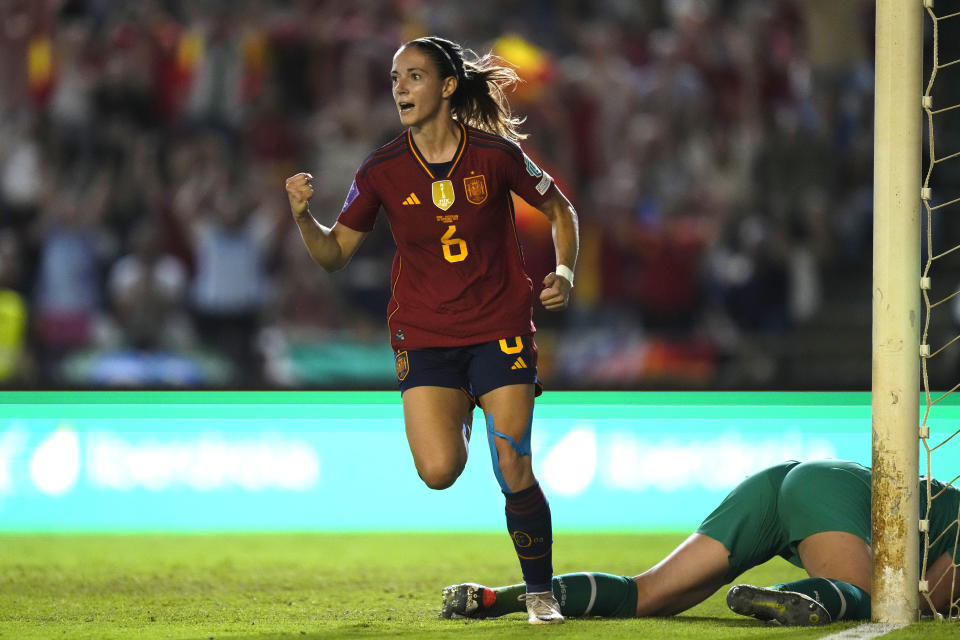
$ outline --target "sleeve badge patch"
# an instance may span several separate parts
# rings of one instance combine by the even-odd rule
[[[537,192],[541,195],[545,195],[553,181],[549,174],[544,172],[542,178],[539,183],[535,186]]]
[[[524,158],[526,170],[531,177],[540,177],[543,173],[541,169],[524,153]]]
[[[355,179],[352,183],[344,204],[341,211],[345,211],[352,204],[359,194],[359,192]]]
[[[487,198],[487,189],[485,181],[485,175],[481,175],[471,176],[464,179],[464,187],[467,201],[476,205],[482,204]]]

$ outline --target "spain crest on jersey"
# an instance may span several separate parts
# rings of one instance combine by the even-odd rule
[[[451,180],[439,180],[432,183],[432,198],[435,205],[440,209],[445,211],[451,207],[455,199],[454,189]]]
[[[397,377],[399,381],[403,381],[409,373],[409,360],[407,351],[401,351],[395,356],[396,371]]]
[[[465,193],[467,201],[473,204],[479,205],[485,201],[487,197],[487,188],[485,182],[485,176],[481,174],[465,178],[464,183]]]

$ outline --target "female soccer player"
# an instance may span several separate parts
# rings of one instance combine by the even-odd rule
[[[809,578],[764,588],[740,584],[729,589],[726,602],[734,612],[787,625],[817,625],[839,620],[869,619],[871,614],[871,469],[841,459],[804,462],[788,461],[754,474],[739,484],[685,541],[656,566],[632,578],[602,573],[569,573],[552,578],[564,616],[642,617],[675,615],[699,603],[749,569],[778,555],[807,571]],[[960,551],[955,546],[956,520],[960,507],[960,489],[931,479],[930,550],[926,574],[930,586],[929,601],[937,611],[948,613],[951,590],[960,589],[960,575],[954,563],[960,562]],[[442,617],[491,617],[519,611],[518,586],[488,588],[471,582],[444,588]],[[926,479],[920,481],[921,515],[926,513]]]
[[[329,272],[345,266],[373,226],[379,210],[384,209],[397,246],[391,277],[392,296],[387,307],[387,324],[395,357],[407,437],[417,471],[428,487],[441,490],[452,485],[465,466],[475,403],[483,409],[494,472],[505,496],[507,525],[520,562],[526,590],[525,604],[531,624],[552,624],[564,622],[552,591],[552,530],[550,509],[531,468],[530,443],[534,398],[540,391],[532,314],[535,290],[525,271],[515,223],[511,191],[542,211],[551,223],[557,261],[556,270],[545,277],[538,299],[548,311],[567,307],[578,250],[578,224],[575,209],[552,181],[517,145],[519,119],[513,117],[503,91],[518,79],[514,71],[489,55],[477,59],[455,43],[435,36],[408,41],[395,53],[391,73],[394,98],[405,132],[373,153],[361,164],[337,221],[330,229],[317,222],[307,207],[313,193],[310,173],[298,173],[285,181],[291,209],[310,255]]]

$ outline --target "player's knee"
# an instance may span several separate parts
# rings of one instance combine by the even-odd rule
[[[464,465],[460,464],[446,464],[429,463],[418,466],[418,473],[423,481],[430,489],[441,490],[451,487],[463,471]]]
[[[495,475],[504,493],[512,493],[528,486],[534,481],[530,460],[530,426],[529,422],[523,435],[517,440],[496,429],[492,415],[487,414],[487,433]]]
[[[497,463],[501,473],[510,474],[520,468],[522,464],[522,458],[511,446],[498,448]],[[529,456],[525,459],[529,460]]]
[[[494,462],[496,466],[494,473],[500,484],[503,491],[508,492],[512,492],[511,483],[515,474],[515,465],[509,459],[511,454],[504,454],[499,456]]]

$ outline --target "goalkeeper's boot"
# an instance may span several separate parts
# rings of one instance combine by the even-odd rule
[[[442,606],[440,614],[440,618],[484,618],[488,609],[496,602],[496,593],[490,588],[474,583],[464,583],[445,587],[442,591]]]
[[[831,623],[831,615],[819,602],[808,596],[801,593],[756,587],[749,585],[736,585],[728,591],[726,601],[729,608],[736,613],[767,621],[774,621],[786,626],[812,626]]]
[[[564,622],[564,618],[560,611],[560,606],[552,591],[545,592],[527,593],[520,597],[525,601],[528,614],[528,623],[536,625],[543,625],[560,624]]]

